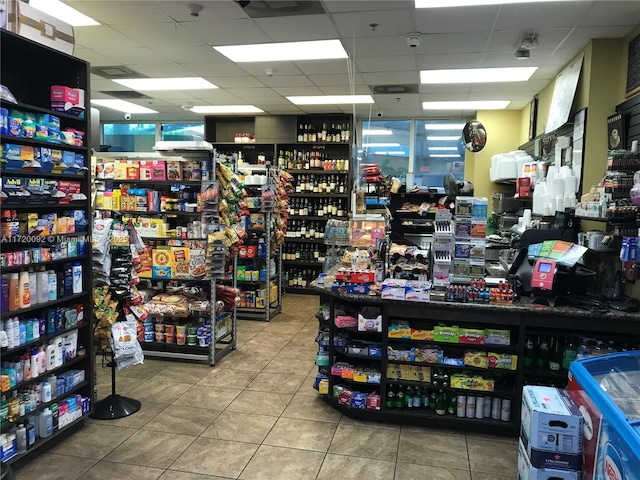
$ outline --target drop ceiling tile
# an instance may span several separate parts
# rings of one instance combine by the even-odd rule
[[[280,94],[269,88],[264,87],[262,88],[228,88],[227,90],[230,94],[242,99],[247,99],[253,102],[257,99],[264,98],[268,98],[270,102],[277,101]]]
[[[163,61],[159,61],[155,63],[131,64],[127,65],[129,68],[149,77],[183,77],[192,76],[191,72],[180,65],[176,63],[165,60]]]
[[[618,38],[623,37],[629,32],[629,27],[623,26],[605,26],[601,27],[576,27],[566,41],[562,44],[562,48],[574,48],[577,50],[582,48],[589,43],[592,39],[603,38]]]
[[[174,22],[150,23],[144,23],[137,24],[117,25],[113,27],[123,34],[143,45],[158,49],[164,46],[174,46],[178,45],[183,46],[203,45],[205,43],[186,29],[180,24]]]
[[[577,24],[586,11],[591,7],[593,1],[575,1],[573,2],[549,2],[542,6],[538,3],[522,3],[502,6],[495,27],[496,30],[507,30],[520,29],[529,31],[542,28],[571,27]]]
[[[482,56],[478,54],[466,53],[459,53],[457,54],[421,54],[417,55],[416,59],[418,70],[426,70],[450,68],[471,68],[479,66],[481,61]]]
[[[478,67],[488,68],[495,67],[536,67],[545,63],[554,52],[551,50],[545,50],[535,49],[530,52],[530,58],[526,60],[518,60],[515,55],[515,51],[513,50],[490,52],[483,54]]]
[[[129,24],[143,22],[159,22],[172,20],[165,13],[160,10],[150,1],[133,1],[129,0],[125,2],[101,1],[93,0],[89,1],[85,0],[69,0],[64,3],[66,3],[103,24]]]
[[[242,44],[268,43],[270,40],[268,36],[256,28],[254,20],[245,18],[243,19],[220,19],[213,22],[186,22],[182,24],[184,28],[200,39],[208,45],[217,46],[222,46]]]
[[[530,99],[523,99],[519,100],[517,99],[513,99],[507,108],[507,110],[521,110],[526,106],[530,104]]]
[[[416,9],[413,15],[416,26],[416,30],[421,32],[436,33],[475,32],[491,30],[500,9],[498,5],[489,5],[487,6],[477,6],[465,7],[462,13],[459,8]]]
[[[391,1],[371,0],[364,2],[361,0],[325,0],[323,3],[326,11],[341,14],[345,12],[364,12],[372,10],[394,10],[403,9],[413,11],[414,9],[414,4],[413,0],[395,0]]]
[[[426,93],[458,94],[462,93],[465,94],[469,92],[471,88],[471,84],[447,84],[435,85],[427,84],[419,84],[419,91],[421,94]]]
[[[382,71],[407,70],[411,70],[416,68],[416,57],[413,55],[395,55],[393,56],[368,57],[356,58],[355,62],[359,70],[364,73],[378,72]]]
[[[111,47],[108,43],[103,47],[94,49],[97,53],[114,59],[117,63],[114,64],[129,65],[138,64],[155,63],[162,61],[162,57],[159,57],[151,48],[140,46],[125,48],[117,48]]]
[[[200,63],[204,64],[229,62],[226,58],[222,56],[209,46],[205,45],[198,45],[189,47],[177,46],[165,46],[154,48],[155,55],[159,58],[167,58],[172,61],[182,64],[187,63]]]
[[[483,32],[473,32],[451,33],[434,34],[422,35],[421,44],[416,49],[418,54],[449,54],[472,53],[479,53],[483,52],[489,36],[489,31]],[[408,48],[405,41],[405,48]]]
[[[114,65],[118,63],[112,58],[97,52],[91,49],[85,48],[75,48],[73,52],[74,56],[88,62],[93,66],[101,66]]]
[[[361,74],[355,74],[353,78],[350,78],[346,71],[344,74],[330,75],[316,75],[311,78],[314,84],[321,87],[326,86],[339,86],[350,85],[352,82],[356,85],[366,85],[364,78]]]
[[[228,61],[225,63],[214,63],[210,64],[204,63],[190,63],[182,64],[183,67],[200,76],[209,76],[217,78],[222,77],[239,76],[246,75],[245,71],[234,63]],[[217,85],[220,83],[213,82]]]
[[[573,59],[577,57],[581,49],[566,48],[562,48],[553,52],[553,54],[548,57],[546,62],[545,62],[544,66],[552,66],[563,67],[569,63]]]
[[[430,101],[464,101],[469,99],[469,94],[462,92],[456,93],[452,93],[433,91],[428,91],[430,92],[420,94],[421,102]]]
[[[627,26],[631,27],[640,24],[640,2],[636,1],[596,1],[580,20],[579,25],[584,26],[588,25],[593,26],[606,26],[610,25]]]
[[[94,91],[104,90],[105,91],[125,91],[130,89],[121,85],[117,84],[110,79],[108,79],[92,74],[91,77],[91,89]]]
[[[274,75],[278,77],[285,76],[293,76],[300,77],[303,72],[298,68],[296,63],[292,62],[252,62],[248,63],[243,63],[238,65],[248,74],[262,77],[266,75],[266,69],[270,68],[275,70]]]
[[[393,84],[412,84],[419,83],[419,74],[414,71],[399,71],[397,72],[388,72],[364,73],[363,76],[366,82],[371,86]]]
[[[150,96],[154,99],[169,99],[192,100],[195,98],[193,91],[188,91],[161,91],[145,92],[141,92]]]
[[[310,96],[323,95],[324,93],[320,88],[316,87],[287,87],[285,88],[273,88],[277,93],[283,96]]]
[[[394,10],[375,10],[353,13],[342,13],[333,17],[340,36],[344,38],[347,43],[351,43],[354,36],[358,38],[382,37],[386,37],[405,34],[415,30],[412,18],[415,14],[413,10],[403,9],[396,9]],[[370,26],[372,23],[377,25],[374,29]]]
[[[411,48],[407,46],[405,35],[399,36],[394,36],[356,38],[355,43],[355,48],[352,47],[351,43],[345,47],[352,57],[358,58],[365,57],[372,57],[399,55],[406,55],[411,52]]]
[[[265,86],[262,82],[254,77],[243,75],[245,76],[231,77],[222,76],[218,77],[213,77],[217,80],[215,84],[221,88],[225,88],[228,89],[237,87],[242,88],[254,88],[258,89]]]
[[[192,17],[191,12],[184,1],[168,1],[162,0],[152,2],[157,8],[165,13],[175,21],[192,23],[197,22],[211,22],[222,19],[234,19],[245,18],[247,16],[239,5],[231,1],[206,1],[201,3],[203,8],[198,17]]]
[[[549,82],[549,80],[531,80],[527,82],[519,82],[495,84],[475,84],[471,86],[471,93],[488,93],[495,94],[497,87],[501,94],[512,95],[524,95],[533,96],[545,88]]]
[[[256,26],[262,31],[274,42],[321,40],[337,38],[337,32],[332,23],[330,18],[325,15],[299,15],[301,16],[268,17],[255,19]]]
[[[532,33],[519,30],[504,30],[492,32],[487,46],[486,51],[491,52],[497,52],[510,50],[513,51],[519,46],[519,43],[524,33]],[[538,45],[533,51],[541,49],[551,50],[557,48],[565,38],[571,32],[571,28],[555,28],[551,29],[544,29],[538,32],[537,31]]]
[[[386,95],[374,94],[373,96],[376,105],[385,107],[386,108],[392,107],[395,108],[405,108],[413,103],[417,103],[421,102],[419,94],[392,94]],[[401,98],[398,102],[397,98]]]
[[[323,74],[337,74],[345,72],[348,72],[349,59],[325,59],[327,60],[301,61],[295,62],[295,65],[304,73],[308,75]]]
[[[284,87],[301,87],[314,86],[314,83],[311,82],[307,76],[301,75],[275,75],[271,77],[264,75],[264,71],[260,79],[266,86],[271,88]]]
[[[370,95],[371,93],[369,87],[366,85],[358,85],[353,90],[348,86],[325,86],[321,87],[322,94],[327,95]]]
[[[99,50],[106,47],[113,48],[128,48],[141,46],[136,41],[107,25],[101,25],[84,28],[79,28],[74,30],[74,34],[76,41],[84,47]]]

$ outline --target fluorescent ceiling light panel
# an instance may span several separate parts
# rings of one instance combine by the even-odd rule
[[[460,158],[460,155],[458,154],[429,154],[429,157],[434,158]]]
[[[499,110],[504,109],[509,105],[510,101],[437,101],[433,102],[423,102],[423,109],[426,110]]]
[[[506,67],[502,68],[482,68],[460,69],[422,70],[420,76],[422,84],[457,84],[486,83],[515,82],[528,81],[538,68],[536,67]]]
[[[47,14],[75,27],[86,26],[92,26],[101,25],[96,20],[86,15],[58,0],[30,0],[29,5]]]
[[[392,130],[386,129],[364,129],[363,131],[363,135],[375,135],[379,136],[386,135],[393,135],[393,134]]]
[[[428,136],[427,135],[426,140],[431,141],[456,141],[460,139],[460,136]]]
[[[425,130],[461,130],[464,128],[465,124],[425,124]]]
[[[114,79],[113,81],[119,84],[135,90],[184,90],[207,89],[216,89],[218,87],[201,77],[184,77],[180,78],[146,78],[124,79]]]
[[[384,147],[384,148],[393,147],[400,147],[400,143],[364,143],[366,144],[362,144],[363,148]]]
[[[428,147],[428,150],[431,151],[456,151],[459,149],[456,147],[446,147],[442,146],[444,147]]]
[[[234,62],[260,62],[312,60],[349,58],[340,40],[335,39],[333,40],[307,41],[278,43],[255,44],[249,45],[213,46],[214,49]]]
[[[101,106],[115,110],[127,113],[135,114],[150,113],[159,113],[159,112],[146,107],[141,106],[130,102],[118,99],[92,99],[90,103]]]
[[[470,6],[507,4],[528,3],[546,3],[560,0],[415,0],[415,8],[434,8],[453,7]],[[578,1],[576,0],[567,0],[570,1]]]
[[[339,104],[373,104],[374,101],[371,95],[323,95],[319,96],[286,96],[287,99],[294,104],[299,105],[316,105]]]
[[[205,106],[195,106],[190,109],[191,112],[204,114],[209,113],[261,113],[264,111],[259,108],[252,105],[223,105],[209,106],[203,105]]]

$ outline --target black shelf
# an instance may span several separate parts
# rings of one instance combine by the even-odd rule
[[[0,318],[4,319],[5,318],[17,316],[27,313],[33,312],[39,310],[43,310],[57,305],[75,300],[79,300],[86,296],[86,293],[81,293],[64,297],[44,303],[40,303],[29,307],[16,310],[9,312],[3,312]],[[87,313],[85,310],[85,316]]]
[[[458,348],[463,348],[475,350],[490,350],[498,352],[506,352],[517,353],[517,346],[495,345],[491,345],[481,344],[477,345],[447,342],[442,342],[431,340],[405,339],[398,338],[388,338],[388,342],[409,343],[434,344],[445,347]]]
[[[346,379],[338,375],[331,374],[331,376],[335,378],[337,383],[345,383],[351,385],[355,387],[374,388],[381,389],[381,383],[363,382],[358,382],[350,379]]]
[[[262,308],[242,307],[237,307],[237,312],[240,313],[255,313],[264,314],[266,310],[266,308]],[[270,309],[272,313],[276,313],[278,311],[279,307],[279,306],[275,305],[277,306],[271,306]]]
[[[68,150],[87,154],[89,150],[88,146],[77,146],[64,143],[58,143],[50,142],[33,138],[16,137],[7,135],[0,135],[0,140],[4,143],[15,143],[34,146],[51,148],[53,149]],[[84,160],[87,161],[88,157]]]
[[[124,184],[136,184],[145,183],[151,187],[159,185],[164,186],[178,185],[179,186],[201,186],[203,181],[181,180],[144,180],[114,179],[105,179],[97,178],[96,181],[99,182],[126,183]]]
[[[383,332],[365,331],[361,331],[356,328],[352,327],[345,327],[341,328],[336,326],[337,327],[335,327],[338,332],[342,332],[358,334],[366,335],[371,336],[381,336]]]
[[[282,260],[283,265],[284,264],[297,265],[303,265],[312,266],[323,267],[324,263],[325,262],[310,261],[306,260]]]
[[[333,193],[329,194],[325,193],[319,193],[307,192],[305,193],[292,193],[288,194],[289,197],[296,198],[305,198],[303,197],[312,198],[348,198],[349,194],[345,193]]]
[[[389,363],[410,365],[430,367],[439,369],[444,368],[464,371],[465,370],[482,373],[487,373],[491,374],[500,373],[516,374],[518,372],[516,370],[512,370],[492,368],[485,368],[469,366],[450,365],[439,363],[416,362],[397,360],[388,359],[387,362]]]
[[[200,278],[196,279],[188,279],[171,277],[169,278],[144,277],[143,277],[140,277],[140,280],[161,281],[169,281],[192,282],[200,282],[211,281],[211,278],[207,277]]]
[[[3,272],[7,272],[18,271],[29,268],[33,267],[46,266],[52,265],[60,263],[72,262],[86,259],[88,255],[83,255],[81,256],[67,257],[63,259],[59,259],[36,263],[32,263],[24,265],[7,267],[2,268]]]
[[[206,238],[198,237],[199,238],[195,238],[163,237],[156,237],[144,236],[140,235],[139,237],[144,240],[155,241],[167,241],[172,240],[193,241],[203,241],[207,240]]]
[[[334,348],[334,352],[338,354],[349,358],[361,360],[367,360],[380,362],[383,359],[380,357],[372,357],[368,355],[360,354],[356,354],[350,353],[342,349],[336,348]]]
[[[515,423],[514,420],[507,422],[490,418],[477,419],[477,418],[458,417],[450,414],[438,415],[433,411],[428,408],[416,408],[418,409],[384,410],[385,414],[390,415],[408,415],[434,421],[447,420],[458,422],[462,422],[464,424],[472,424],[484,427],[491,431],[492,428],[498,428],[502,429],[506,427],[510,430],[519,430],[519,422]]]
[[[472,395],[479,395],[507,397],[512,397],[516,395],[513,390],[503,390],[503,389],[491,391],[472,390],[466,389],[460,389],[448,387],[443,387],[441,386],[435,387],[428,382],[387,379],[384,380],[386,384],[409,386],[415,386],[424,387],[463,394]]]
[[[165,315],[149,314],[150,317],[175,320],[175,323],[178,324],[183,323],[190,319],[196,319],[204,317],[210,317],[210,312],[205,312],[203,313],[192,313],[185,316],[177,316]],[[141,344],[144,342],[140,342]]]
[[[324,174],[329,175],[336,174],[347,175],[350,173],[345,170],[335,170],[313,169],[285,169],[288,173],[293,174]]]
[[[57,403],[79,391],[85,387],[89,385],[89,381],[85,380],[71,389],[60,395],[48,402],[39,404],[36,408],[30,411],[29,413],[19,417],[12,423],[16,425],[24,422],[28,417],[33,415],[34,413],[52,405],[52,404]],[[9,423],[3,427],[3,430],[7,428],[10,424]]]
[[[317,295],[319,294],[317,290],[303,287],[292,287],[286,286],[285,288],[284,286],[285,293],[300,294],[308,294]]]
[[[557,371],[542,368],[528,367],[523,367],[523,375],[526,377],[530,377],[534,376],[552,379],[559,379],[568,380],[568,370],[562,368]]]
[[[169,211],[162,212],[160,211],[128,211],[108,209],[96,208],[97,211],[114,212],[122,215],[123,216],[133,216],[156,215],[179,216],[192,216],[213,215],[217,215],[217,214],[202,212]]]
[[[3,349],[1,352],[2,356],[6,358],[6,356],[10,355],[15,352],[19,352],[29,347],[44,343],[51,339],[69,332],[75,330],[86,327],[90,324],[86,320],[82,325],[78,325],[59,331],[61,332],[48,333],[39,337],[39,338],[29,342],[20,345],[20,346],[9,349]]]
[[[285,242],[294,243],[311,243],[322,244],[324,243],[324,239],[319,239],[313,238],[315,239],[297,238],[291,238],[285,237],[284,240]]]
[[[2,209],[6,210],[10,209],[13,210],[18,210],[22,211],[27,210],[39,211],[45,209],[49,209],[54,208],[58,209],[62,208],[75,210],[86,204],[87,200],[78,200],[68,203],[64,204],[56,203],[35,203],[29,204],[25,203],[13,204],[5,200],[2,204]],[[68,234],[59,234],[62,235],[70,235]],[[37,176],[37,173],[33,174]]]
[[[58,367],[46,371],[46,376],[61,371],[86,360],[90,360],[89,354],[86,354],[82,356],[77,356],[72,359],[67,361]],[[40,376],[26,380],[3,392],[1,394],[9,396],[10,393],[14,391],[39,382],[46,378],[45,375]],[[86,375],[90,375],[89,371]]]
[[[211,346],[202,347],[200,346],[180,345],[173,343],[147,342],[140,342],[142,350],[168,352],[189,354],[208,355]]]
[[[4,176],[19,176],[34,177],[34,176],[51,179],[61,179],[76,180],[84,178],[87,171],[83,169],[79,169],[77,174],[62,173],[46,172],[35,172],[19,170],[13,170],[4,168],[0,169],[0,173]]]
[[[32,112],[49,114],[65,120],[70,120],[83,123],[86,122],[86,118],[82,118],[78,116],[41,107],[24,103],[19,102],[15,103],[15,104],[4,100],[0,100],[0,106],[8,109],[27,110]]]

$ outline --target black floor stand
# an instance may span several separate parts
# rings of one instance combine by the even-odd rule
[[[137,412],[141,407],[140,401],[116,394],[116,364],[112,355],[111,362],[112,394],[97,402],[94,407],[94,411],[89,418],[104,420],[109,420],[121,418],[129,416]]]

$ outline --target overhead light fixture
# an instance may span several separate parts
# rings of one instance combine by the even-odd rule
[[[216,89],[218,87],[201,77],[184,77],[180,78],[141,78],[119,79],[113,79],[113,81],[119,84],[135,90],[185,90],[208,89]]]
[[[462,130],[466,124],[462,123],[460,124],[425,124],[425,130]]]
[[[429,157],[434,158],[460,158],[460,154],[429,154]]]
[[[428,136],[427,135],[426,140],[431,141],[455,141],[459,140],[460,136]]]
[[[216,113],[220,114],[225,113],[261,113],[265,112],[261,109],[252,105],[223,105],[209,106],[203,105],[205,106],[193,106],[189,111],[196,113],[201,113],[205,114],[210,113]]]
[[[431,151],[458,151],[458,148],[456,147],[446,147],[442,146],[444,147],[428,147],[428,150]],[[459,137],[456,138],[459,139]]]
[[[339,104],[373,104],[374,101],[371,95],[323,95],[319,96],[287,96],[286,98],[293,103],[297,105],[316,105]]]
[[[377,147],[381,148],[396,147],[400,147],[400,143],[365,143],[361,146],[363,146],[363,148],[373,148]]]
[[[101,25],[96,20],[84,14],[64,3],[58,0],[29,0],[29,5],[45,13],[63,21],[68,24],[75,27]]]
[[[292,61],[348,58],[347,53],[339,39],[329,40],[309,41],[244,45],[218,46],[213,46],[214,49],[234,62],[256,62],[279,61]]]
[[[503,67],[499,68],[482,68],[460,69],[424,70],[420,71],[421,84],[427,84],[493,83],[502,82],[516,82],[529,80],[533,74],[537,69],[537,67]]]
[[[388,129],[364,129],[362,133],[364,135],[371,135],[382,136],[393,135],[393,134],[392,130]]]
[[[433,8],[456,7],[470,6],[489,5],[500,5],[524,3],[537,3],[556,2],[559,0],[415,0],[415,8]],[[577,0],[567,0],[570,1],[579,1]]]
[[[506,100],[504,101],[445,101],[423,102],[423,109],[426,110],[496,110],[505,109],[510,103],[510,101]]]
[[[93,104],[105,107],[110,109],[127,113],[136,114],[144,114],[159,113],[158,111],[126,101],[118,99],[92,99],[91,102]]]

